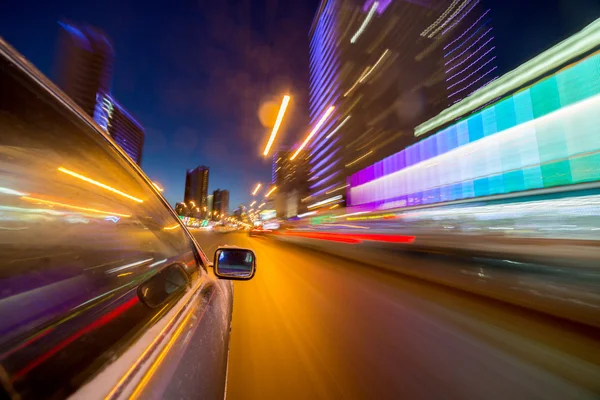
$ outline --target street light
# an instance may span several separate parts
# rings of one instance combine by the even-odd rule
[[[194,208],[196,205],[194,201],[189,201],[189,202]]]
[[[255,200],[248,206],[252,207],[256,204],[256,200]]]
[[[261,186],[261,182],[260,184],[259,182],[252,193],[253,196],[256,195]]]
[[[285,95],[283,98],[278,114],[275,124],[273,127],[270,137],[263,153],[264,156],[267,156],[276,136],[286,110],[290,99],[290,95]]]
[[[259,208],[259,209],[263,207],[266,203],[265,204],[264,202],[260,204],[258,208]]]
[[[157,183],[153,182],[152,182],[156,189],[160,191],[161,192],[163,192],[164,189],[160,187]]]

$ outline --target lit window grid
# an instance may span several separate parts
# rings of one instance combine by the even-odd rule
[[[327,138],[328,133],[330,132],[337,122],[336,118],[331,115],[323,125],[319,132],[316,133],[311,142],[309,146],[313,154],[318,151],[324,146],[337,138]],[[315,158],[314,162],[318,161]]]
[[[444,124],[455,120],[463,115],[480,107],[512,90],[516,89],[563,65],[566,61],[583,55],[597,48],[600,43],[600,19],[597,19],[582,30],[523,64],[511,72],[506,74],[494,82],[490,83],[486,89],[477,91],[465,101],[459,103],[445,110],[437,116],[430,119],[415,127],[415,136],[420,136],[434,130]]]
[[[488,9],[473,23],[473,24],[458,37],[444,47],[443,50],[445,50],[452,45],[458,41],[462,39],[462,37],[468,33],[474,27],[492,10]],[[451,52],[461,47],[462,43],[468,42],[468,41],[475,33],[489,22],[492,20],[490,19],[489,19],[477,29],[477,31],[453,50]]]
[[[312,190],[321,186],[325,183],[330,181],[333,178],[337,176],[340,172],[340,170],[336,171],[325,177],[318,182],[310,186],[311,191]]]
[[[333,12],[327,13],[329,18],[327,22],[320,20],[312,38],[309,50],[309,54],[310,58],[309,65],[311,77],[319,72],[318,76],[324,76],[323,72],[319,73],[323,68],[323,66],[327,66],[332,60],[332,56],[337,56],[334,40],[335,40],[334,21]],[[311,88],[315,85],[316,80],[311,80]]]
[[[311,198],[312,197],[316,198],[324,194],[326,194],[326,192],[343,184],[342,180],[337,181],[333,182],[328,186],[318,191],[311,194]]]
[[[337,90],[336,79],[336,73],[333,71],[338,68],[338,52],[335,42],[336,28],[335,11],[335,1],[329,1],[321,15],[311,40],[310,51],[310,61],[311,67],[310,76],[311,80],[310,103],[310,108],[311,123],[319,117],[321,109],[327,107]]]
[[[462,21],[479,3],[479,0],[477,0],[473,2],[471,7],[459,17],[456,21],[443,31],[442,30],[442,35],[444,35]]]
[[[542,81],[519,93],[509,97],[422,141],[351,176],[353,205],[396,200],[405,196],[407,205],[425,204],[459,199],[600,180],[600,136],[596,134],[600,122],[600,54],[596,54],[570,68]],[[369,181],[380,182],[367,186]],[[392,180],[380,178],[395,176]]]

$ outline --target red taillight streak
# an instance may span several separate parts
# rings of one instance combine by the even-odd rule
[[[83,328],[68,338],[59,343],[36,359],[12,376],[11,381],[13,382],[21,378],[38,366],[79,338],[87,333],[108,323],[134,305],[139,301],[137,296],[130,300],[116,308],[116,309],[104,315],[100,318],[89,325]]]
[[[352,234],[330,233],[308,232],[301,232],[283,231],[282,234],[289,236],[295,236],[316,239],[347,243],[360,243],[365,240],[368,241],[384,242],[389,243],[413,243],[416,236],[396,235],[370,234]]]

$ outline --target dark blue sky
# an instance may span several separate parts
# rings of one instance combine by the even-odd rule
[[[261,158],[265,138],[270,131],[262,127],[258,118],[259,103],[270,100],[280,100],[285,91],[293,96],[286,123],[280,132],[282,140],[292,143],[303,133],[306,125],[308,74],[308,30],[319,0],[204,1],[136,2],[127,0],[94,2],[66,0],[13,3],[11,8],[4,5],[0,18],[0,34],[44,73],[52,78],[58,31],[57,20],[68,20],[77,23],[88,23],[101,29],[113,40],[116,56],[112,93],[146,127],[146,138],[142,166],[149,177],[163,185],[167,199],[173,204],[183,199],[185,170],[202,164],[210,166],[209,191],[219,188],[231,190],[231,209],[250,198],[249,192],[257,181],[268,181],[271,177],[271,162]]]
[[[293,99],[280,137],[283,142],[293,143],[305,133],[307,121],[308,53],[308,30],[319,0],[180,0],[169,2],[137,2],[130,0],[91,2],[67,0],[21,2],[3,6],[0,16],[0,34],[43,72],[52,77],[59,20],[91,24],[105,31],[114,43],[116,58],[112,94],[146,127],[146,140],[142,165],[149,177],[163,185],[167,199],[173,204],[183,198],[185,170],[203,164],[211,167],[209,191],[219,188],[231,190],[231,208],[250,199],[249,193],[256,182],[270,180],[271,162],[260,157],[269,130],[262,127],[257,116],[259,105],[268,100],[279,101],[284,93],[290,93]],[[499,69],[504,73],[582,28],[600,15],[600,0],[483,0],[493,13]]]

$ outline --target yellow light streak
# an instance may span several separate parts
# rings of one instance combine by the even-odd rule
[[[294,160],[297,156],[303,149],[310,140],[316,133],[335,109],[335,107],[331,106],[325,113],[314,128],[307,137],[302,144],[289,160]]]
[[[264,156],[267,156],[276,136],[280,126],[286,110],[290,99],[290,95],[284,95],[279,111],[276,121],[271,133],[269,140],[263,153]]]
[[[175,225],[163,228],[163,230],[173,230],[181,226],[179,224],[175,224]]]
[[[269,197],[269,195],[273,193],[277,188],[275,185],[265,196],[265,197]]]
[[[372,150],[357,159],[348,164],[344,165],[347,167],[348,167],[356,163],[366,157],[372,153],[374,152]]]
[[[114,212],[104,211],[96,209],[78,206],[52,201],[26,196],[22,196],[21,199],[34,202],[51,205],[58,206],[65,208],[78,210],[91,212],[106,215],[113,216],[117,216],[125,218],[131,217],[131,215],[118,213]]]
[[[260,184],[262,183],[258,183],[253,192],[252,191],[252,195],[256,195],[258,192],[258,191],[262,185]]]
[[[117,194],[130,199],[139,203],[144,201],[140,199],[123,192],[110,186],[94,180],[82,175],[67,169],[63,167],[58,168],[59,171],[77,178]]]

